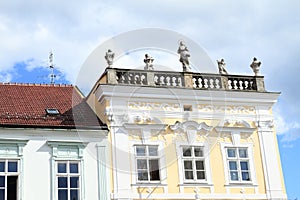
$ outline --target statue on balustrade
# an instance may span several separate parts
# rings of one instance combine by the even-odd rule
[[[220,61],[217,60],[219,72],[221,74],[228,74],[227,70],[225,68],[226,64],[224,60],[225,59],[221,59]]]
[[[261,75],[260,74],[259,72],[260,68],[261,62],[257,60],[258,59],[254,57],[252,62],[250,66],[255,74],[255,76]]]
[[[144,70],[154,70],[153,63],[154,59],[152,57],[147,54],[145,54],[144,64],[145,63],[146,64],[144,68]]]
[[[180,41],[179,47],[177,52],[180,56],[180,57],[179,61],[181,62],[183,67],[183,71],[190,71],[189,59],[190,55],[189,51],[183,41]]]
[[[105,58],[107,62],[109,68],[111,68],[112,67],[115,54],[109,49],[108,50],[105,55]]]

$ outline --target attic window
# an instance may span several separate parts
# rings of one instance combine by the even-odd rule
[[[52,108],[48,108],[46,109],[45,110],[47,115],[59,115],[60,113],[58,109]]]
[[[184,105],[183,108],[184,111],[192,111],[192,105]]]

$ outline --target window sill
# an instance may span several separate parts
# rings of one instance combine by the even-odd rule
[[[135,183],[130,185],[133,186],[138,186],[142,187],[155,186],[167,186],[167,184],[163,184],[160,182],[142,182],[140,183]]]
[[[178,184],[178,186],[213,186],[213,184],[212,183],[202,182],[186,182],[184,183]]]
[[[226,186],[224,187],[234,187],[238,186],[247,187],[257,187],[258,185],[251,182],[232,182],[224,185]]]

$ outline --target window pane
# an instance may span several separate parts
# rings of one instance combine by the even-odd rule
[[[5,172],[5,162],[0,162],[0,172]]]
[[[68,177],[58,177],[58,188],[67,188],[68,187],[67,178]]]
[[[139,156],[146,156],[146,147],[144,146],[136,146],[136,155]]]
[[[70,192],[70,196],[71,196],[70,200],[78,200],[79,198],[79,190],[75,190],[73,188]]]
[[[228,157],[236,157],[236,153],[235,149],[227,149],[227,153]]]
[[[70,177],[70,187],[73,188],[79,188],[79,177]]]
[[[245,148],[240,148],[239,151],[239,157],[242,158],[248,158],[247,151],[247,149]]]
[[[149,156],[158,156],[157,148],[158,149],[156,146],[149,146],[148,148],[149,152]]]
[[[199,170],[204,170],[204,161],[196,161],[196,169]]]
[[[57,171],[59,173],[66,173],[67,171],[67,164],[65,163],[58,163],[57,168],[58,168]]]
[[[245,181],[250,181],[250,179],[249,172],[242,172],[242,180]]]
[[[231,180],[234,181],[238,181],[238,172],[234,171],[232,172],[230,172]]]
[[[240,161],[241,169],[242,170],[248,170],[249,169],[248,166],[248,162],[244,161],[242,161],[241,163]]]
[[[194,153],[195,157],[203,157],[203,151],[201,147],[194,147]]]
[[[157,159],[153,160],[155,159],[151,160],[149,160],[150,176],[150,180],[160,180],[159,173],[159,166],[158,161]]]
[[[14,161],[12,162],[8,162],[8,172],[17,172],[18,170],[18,162]]]
[[[147,170],[148,169],[147,164],[147,160],[145,159],[137,159],[137,169],[146,169]]]
[[[58,200],[68,200],[68,197],[67,190],[58,190]]]
[[[204,171],[197,171],[197,179],[205,179],[205,175]]]
[[[70,163],[70,167],[69,165],[70,169],[70,173],[78,173],[78,163]]]
[[[5,176],[0,176],[0,187],[5,187]]]
[[[193,171],[185,171],[185,179],[193,180]]]
[[[237,170],[237,165],[236,161],[229,161],[229,166],[230,170]]]
[[[143,170],[138,170],[138,180],[141,181],[145,180],[148,181],[148,172]]]
[[[192,165],[192,161],[184,161],[184,169],[193,169]]]
[[[5,190],[4,189],[0,189],[0,200],[4,200],[5,198]]]
[[[191,157],[192,153],[192,149],[189,147],[184,147],[182,148],[183,150],[183,157]]]

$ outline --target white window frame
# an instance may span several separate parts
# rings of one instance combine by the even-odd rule
[[[23,149],[26,145],[28,141],[29,140],[20,140],[4,139],[0,139],[0,160],[5,160],[5,162],[10,161],[18,161],[18,172],[2,172],[1,175],[5,175],[7,180],[7,176],[18,176],[17,191],[17,200],[23,199],[24,195],[23,186],[24,177],[23,179]],[[5,199],[7,198],[6,196]]]
[[[52,177],[51,183],[52,189],[52,197],[54,200],[58,200],[58,176],[57,167],[59,162],[78,162],[79,172],[78,170],[79,178],[79,193],[78,200],[84,200],[85,198],[84,177],[84,168],[83,149],[85,148],[86,144],[87,143],[75,142],[69,142],[51,141],[47,141],[48,145],[53,148],[52,149],[52,157],[51,161],[52,169],[51,177]],[[68,191],[68,199],[71,200],[70,196]]]
[[[183,170],[184,183],[185,182],[206,182],[207,175],[206,174],[205,160],[204,151],[204,147],[202,146],[186,145],[184,145],[180,147],[181,149],[181,158],[182,162],[181,162]],[[185,161],[191,161],[192,163],[192,168],[191,170],[193,174],[193,179],[186,179],[185,174],[185,173],[187,170],[185,168]],[[185,148],[191,148],[191,155],[190,157],[186,157],[183,155],[184,151],[182,150]],[[196,158],[194,149],[196,148],[200,148],[202,152],[203,155],[201,157],[197,157]],[[205,169],[197,170],[196,167],[196,161],[200,161],[203,162],[203,168]],[[203,171],[204,173],[204,179],[197,179],[197,171]]]
[[[158,154],[158,149],[158,145],[134,145],[135,151],[135,157],[136,167],[137,179],[136,181],[140,183],[156,183],[161,181],[160,171],[160,158]],[[138,160],[146,160],[147,170],[146,168],[148,180],[139,180],[138,173],[142,170],[138,168]],[[159,175],[158,180],[149,180],[151,179],[150,164],[150,160],[157,160],[158,165],[158,169]],[[145,147],[145,155],[137,155],[137,148],[140,147]],[[152,147],[156,148],[157,154],[157,155],[154,156],[150,155],[149,147],[150,148]]]
[[[234,184],[232,185],[240,184],[245,185],[243,184],[253,185],[257,185],[255,169],[254,165],[253,150],[253,145],[252,143],[248,143],[244,144],[234,145],[231,143],[220,143],[222,153],[224,170],[225,179],[226,185],[229,185]],[[236,149],[241,148],[245,148],[247,149],[248,157],[247,159],[243,159],[243,158],[240,160],[247,160],[248,162],[249,171],[250,175],[250,181],[243,181],[241,177],[240,171],[239,171],[239,175],[240,179],[237,181],[231,180],[230,175],[229,161],[232,160],[239,162],[239,159],[235,158],[229,158],[228,160],[227,151],[228,148],[234,148]],[[239,169],[239,165],[238,168]]]
[[[71,190],[78,190],[78,197],[80,200],[81,186],[81,176],[80,172],[81,170],[80,161],[74,160],[56,160],[55,166],[56,168],[56,179],[58,184],[58,179],[61,177],[66,177],[67,179],[67,187],[65,188],[59,188],[57,184],[57,191],[62,190],[67,190],[68,200],[73,200],[70,198],[71,194]],[[71,177],[78,177],[78,187],[76,188],[71,188],[71,184],[70,183]],[[62,163],[66,164],[66,173],[59,173],[58,170],[58,164],[59,164]],[[72,163],[76,163],[78,167],[78,172],[76,173],[71,173],[70,170],[70,164]]]
[[[165,141],[149,141],[146,143],[141,142],[143,141],[137,140],[131,140],[129,144],[130,146],[132,175],[132,184],[133,186],[137,186],[141,184],[155,184],[155,185],[159,184],[163,186],[167,186],[167,174],[165,161],[164,146]],[[135,146],[139,146],[141,145],[158,146],[159,169],[160,179],[159,181],[139,181],[138,179],[137,168],[135,152]]]
[[[179,174],[178,172],[179,176],[180,185],[189,184],[191,183],[198,184],[213,185],[212,181],[209,153],[208,155],[209,149],[208,144],[200,142],[195,142],[191,143],[185,142],[177,142],[176,145],[177,159]],[[198,147],[202,148],[204,156],[203,159],[204,163],[204,167],[205,179],[195,179],[193,180],[185,179],[184,169],[184,165],[183,161],[184,161],[182,154],[182,147]]]
[[[18,192],[20,175],[20,159],[9,158],[5,158],[5,159],[0,158],[0,162],[4,162],[5,163],[5,167],[4,172],[0,172],[0,176],[1,176],[5,177],[4,184],[5,184],[4,187],[0,187],[0,190],[3,190],[4,188],[4,193],[5,195],[4,200],[7,200],[7,178],[10,176],[16,176],[18,177],[17,184],[17,193],[16,195],[18,200],[19,193],[18,195]],[[8,162],[17,162],[17,172],[8,172]]]

